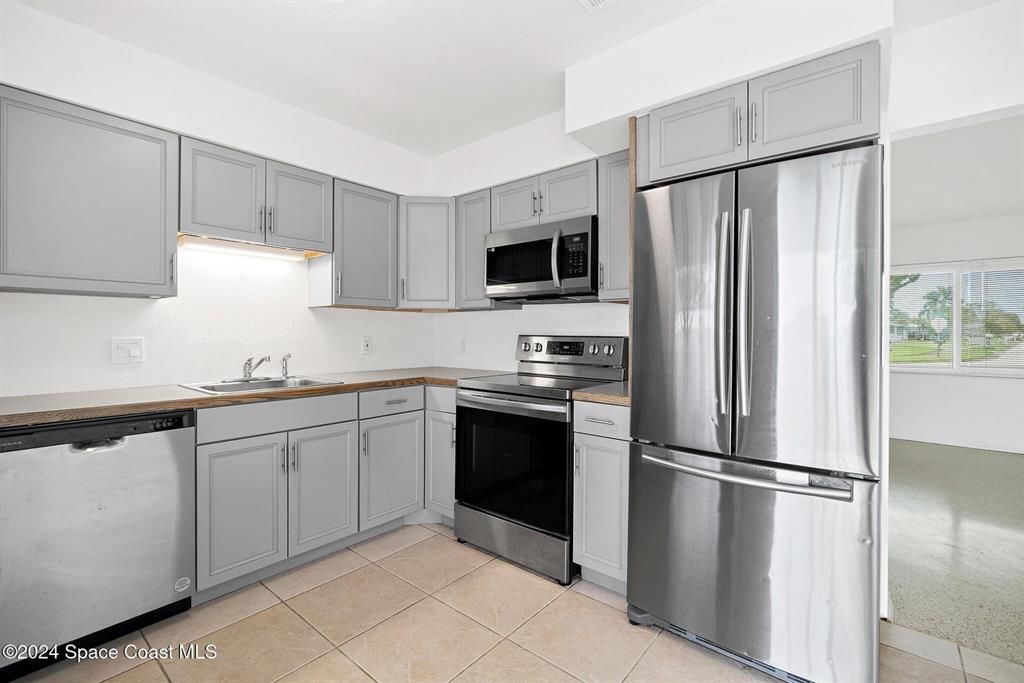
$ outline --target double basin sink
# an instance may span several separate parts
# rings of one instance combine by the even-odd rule
[[[268,391],[292,388],[322,386],[343,384],[343,382],[298,376],[272,378],[262,377],[257,378],[228,380],[216,382],[188,384],[180,385],[183,387],[211,395],[218,395]]]

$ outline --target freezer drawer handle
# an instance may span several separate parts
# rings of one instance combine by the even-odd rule
[[[803,486],[762,479],[745,477],[688,466],[646,454],[641,455],[643,461],[681,472],[721,482],[753,487],[782,492],[806,495],[843,501],[852,501],[852,489],[838,489],[810,486]]]
[[[125,444],[125,437],[112,438],[87,441],[70,444],[69,450],[74,453],[80,453],[87,454],[115,449]]]

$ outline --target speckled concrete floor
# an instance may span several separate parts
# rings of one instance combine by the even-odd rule
[[[962,448],[908,441],[892,440],[890,458],[890,587],[895,623],[1020,663],[1024,663],[1024,455]]]

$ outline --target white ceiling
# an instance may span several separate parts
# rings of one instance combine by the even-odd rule
[[[999,120],[896,141],[892,144],[891,173],[892,221],[894,227],[926,225],[1018,214],[1024,214],[1024,116],[1015,116]]]
[[[590,16],[577,0],[261,0],[223,0],[198,2],[194,0],[22,0],[36,8],[425,155],[431,156],[563,108],[563,70],[568,66],[707,4],[696,0],[621,0]]]

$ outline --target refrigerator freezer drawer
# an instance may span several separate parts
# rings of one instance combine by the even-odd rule
[[[877,681],[878,655],[878,486],[876,482],[828,477],[681,452],[633,443],[630,455],[629,539],[627,599],[630,605],[736,653],[806,679],[817,681]]]

